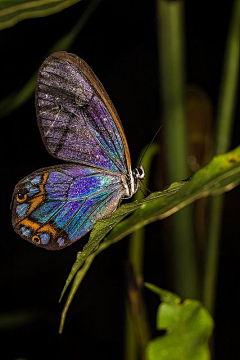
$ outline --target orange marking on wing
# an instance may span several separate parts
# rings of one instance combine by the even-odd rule
[[[43,181],[42,182],[39,186],[40,192],[37,196],[32,199],[29,200],[29,203],[31,203],[31,205],[28,211],[28,214],[32,212],[44,199],[45,190],[44,189],[44,185],[45,185],[49,175],[49,173],[44,173],[43,177]]]
[[[17,194],[16,197],[16,199],[18,203],[22,203],[26,201],[27,199],[27,194],[24,194],[22,199],[21,197],[20,199],[19,194]]]
[[[55,238],[55,236],[57,233],[55,229],[49,224],[47,224],[45,225],[39,229],[39,232],[46,232],[51,233]]]
[[[28,213],[30,213],[43,201],[44,197],[43,195],[41,195],[37,196],[38,197],[32,199],[29,201],[31,204],[30,209],[29,207]]]
[[[30,220],[26,218],[24,219],[21,221],[20,221],[19,225],[23,225],[35,231],[39,229],[40,227],[40,225],[36,222]]]
[[[49,224],[47,224],[41,227],[41,225],[36,222],[33,221],[26,218],[21,221],[20,221],[19,225],[23,225],[31,229],[35,232],[37,231],[42,233],[46,232],[51,233],[54,237],[57,233],[57,231]]]
[[[42,232],[40,233],[48,232],[55,236],[57,232],[56,231],[50,224],[47,224],[42,226],[37,222],[31,220],[26,216],[23,220],[19,222],[19,226],[23,225],[33,230],[33,232]],[[50,173],[44,173],[42,182],[39,186],[40,191],[37,196],[29,200],[30,206],[28,213],[29,215],[44,199],[44,193],[45,195],[44,185],[46,184],[49,174]]]

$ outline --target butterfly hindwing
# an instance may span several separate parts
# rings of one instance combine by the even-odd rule
[[[69,164],[57,166],[41,169],[33,173],[18,183],[15,188],[13,198],[13,210],[12,221],[14,229],[18,233],[25,239],[39,246],[52,250],[62,249],[77,240],[90,230],[98,219],[108,216],[115,210],[124,195],[125,191],[120,176],[109,172],[103,172],[102,170]]]
[[[88,65],[81,59],[75,55],[64,52],[59,52],[53,54],[46,59],[39,70],[36,91],[36,107],[39,127],[43,140],[48,151],[54,156],[60,159],[79,163],[89,166],[96,166],[112,172],[123,173],[127,174],[131,167],[129,150],[124,132],[119,118],[115,109],[102,85]]]

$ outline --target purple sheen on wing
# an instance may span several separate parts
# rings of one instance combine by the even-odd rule
[[[68,133],[66,136],[64,146],[59,150],[58,155],[61,159],[66,155],[69,160],[74,161],[77,153],[79,154],[79,158],[82,164],[91,165],[95,165],[113,172],[119,172],[118,168],[109,157],[98,145],[95,140],[92,136],[86,126],[81,133],[82,137],[80,138],[73,133]]]
[[[65,60],[53,59],[46,63],[39,74],[37,86],[37,95],[36,99],[38,120],[43,139],[46,146],[50,153],[58,158],[92,166],[97,166],[110,171],[127,173],[126,162],[123,141],[120,136],[120,132],[105,105],[97,95],[95,88],[90,85],[82,71],[74,65]]]
[[[67,174],[62,171],[51,171],[48,177],[47,183],[53,185],[55,185],[57,183],[67,183],[71,181],[72,181],[72,177],[67,175]]]
[[[80,201],[73,201],[67,202],[57,213],[55,217],[54,215],[54,221],[59,228],[62,229],[69,223],[71,222],[71,220],[75,215],[81,207],[81,205],[85,202],[82,200],[78,200]]]
[[[123,173],[125,170],[124,146],[118,129],[115,123],[112,119],[103,102],[99,100],[98,96],[93,96],[89,106],[88,110],[91,116],[89,122],[91,127],[91,131],[101,144],[111,156],[117,164]],[[104,136],[101,135],[104,134]]]
[[[67,183],[61,182],[63,183],[47,183],[45,186],[45,191],[47,192],[47,196],[49,200],[60,200],[62,201],[67,200],[68,196],[69,184]]]
[[[65,245],[65,241],[64,238],[60,237],[61,238],[58,238],[57,242],[60,247],[63,247]]]
[[[77,199],[92,196],[96,193],[112,184],[113,182],[116,183],[116,177],[108,175],[102,176],[100,175],[98,176],[94,175],[96,176],[91,176],[86,178],[80,177],[76,178],[74,182],[72,183],[70,187],[68,197],[69,195],[69,199]]]
[[[91,168],[84,167],[72,166],[64,166],[62,170],[63,170],[65,174],[70,176],[71,177],[75,178],[81,176],[87,176],[95,174],[103,174],[99,170]]]
[[[85,81],[83,81],[82,77],[77,70],[73,67],[67,64],[66,62],[60,61],[59,63],[55,62],[49,63],[44,69],[42,73],[45,79],[45,85],[53,88],[53,94],[58,92],[60,88],[64,93],[70,93],[77,98],[80,94],[80,98],[84,100],[84,104],[92,98],[93,91],[89,84]]]

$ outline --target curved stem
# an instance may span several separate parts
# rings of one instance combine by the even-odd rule
[[[236,99],[239,71],[240,49],[240,0],[235,0],[227,41],[219,98],[217,124],[215,154],[220,154],[226,152],[230,146],[233,121],[233,117]],[[223,202],[223,195],[211,198],[208,235],[208,245],[206,251],[206,261],[203,294],[203,301],[205,305],[211,313],[214,313],[214,307],[216,292],[216,285],[218,268],[220,239]]]

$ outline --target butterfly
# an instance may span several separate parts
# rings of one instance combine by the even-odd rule
[[[16,185],[13,195],[12,223],[15,231],[24,239],[40,247],[51,250],[61,249],[75,242],[92,229],[96,222],[111,215],[119,205],[122,200],[132,197],[138,188],[140,180],[144,178],[144,170],[142,165],[132,171],[129,149],[122,125],[118,115],[103,86],[89,66],[76,55],[65,52],[55,52],[44,61],[39,70],[36,84],[35,101],[36,111],[39,129],[46,148],[51,155],[69,163],[39,169],[26,177]]]

